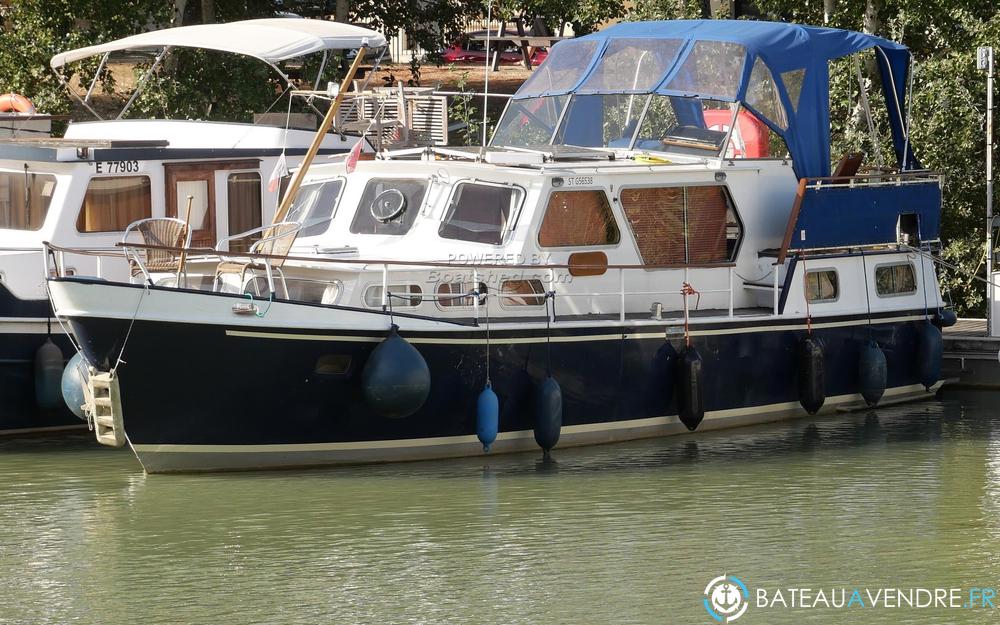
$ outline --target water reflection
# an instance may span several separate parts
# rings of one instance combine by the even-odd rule
[[[738,430],[556,452],[548,461],[539,454],[295,472],[144,477],[129,452],[99,448],[87,439],[0,442],[0,583],[5,595],[0,622],[193,622],[640,623],[707,622],[699,600],[706,581],[725,572],[740,574],[751,586],[916,585],[996,585],[1000,528],[1000,440],[991,395],[968,394],[934,402]],[[921,622],[940,615],[950,622],[994,622],[982,614],[884,611],[860,613],[821,611],[768,612],[766,623]]]

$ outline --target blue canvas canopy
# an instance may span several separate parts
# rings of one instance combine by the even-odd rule
[[[620,23],[605,30],[555,45],[546,62],[519,90],[514,99],[571,94],[628,93],[653,93],[667,96],[740,102],[785,140],[799,178],[830,175],[829,64],[831,60],[875,48],[898,165],[906,170],[919,168],[906,141],[905,88],[911,55],[906,47],[892,41],[852,31],[785,23],[733,20],[680,20]]]

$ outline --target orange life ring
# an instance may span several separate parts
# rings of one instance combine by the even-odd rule
[[[22,95],[14,93],[7,93],[0,96],[0,112],[15,112],[25,114],[34,114],[36,110],[34,105],[30,99]]]

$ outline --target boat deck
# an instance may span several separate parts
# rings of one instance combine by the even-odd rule
[[[1000,337],[987,336],[987,324],[985,319],[960,318],[954,326],[944,329],[943,335],[944,341],[943,368],[942,377],[947,378],[958,378],[957,386],[975,388],[1000,388],[1000,361],[997,356],[1000,351]]]

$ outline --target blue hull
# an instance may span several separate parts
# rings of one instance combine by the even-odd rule
[[[140,459],[150,472],[191,469],[249,468],[364,461],[384,461],[483,453],[476,441],[476,400],[486,380],[483,332],[423,333],[400,331],[426,358],[432,377],[430,396],[422,408],[408,418],[388,419],[373,413],[365,402],[359,381],[365,360],[384,335],[166,323],[137,320],[131,332],[119,379],[125,430]],[[490,377],[500,403],[500,432],[495,451],[530,449],[533,393],[549,366],[563,392],[563,446],[680,432],[674,376],[663,363],[667,326],[641,328],[642,336],[635,339],[636,327],[610,326],[552,331],[551,363],[547,362],[546,331],[491,330]],[[803,321],[738,320],[693,326],[693,340],[704,360],[705,429],[805,415],[798,403],[796,344],[804,336]],[[858,349],[872,337],[881,345],[888,363],[887,399],[924,395],[918,380],[916,328],[924,313],[916,309],[875,318],[870,329],[862,315],[817,319],[813,336],[823,345],[827,410],[859,403]],[[129,321],[80,318],[71,321],[89,359],[104,368],[118,356]],[[344,373],[318,373],[316,364],[324,356],[351,357]],[[675,334],[668,340],[679,353],[684,338]]]
[[[58,409],[44,410],[38,406],[35,394],[35,354],[47,338],[45,332],[23,332],[0,333],[0,434],[16,434],[67,428],[79,428],[85,425],[60,402]],[[48,300],[21,300],[0,285],[0,322],[24,322],[30,319],[46,319],[50,314],[51,309]],[[55,320],[52,321],[52,338],[67,360],[74,353],[72,345]]]

